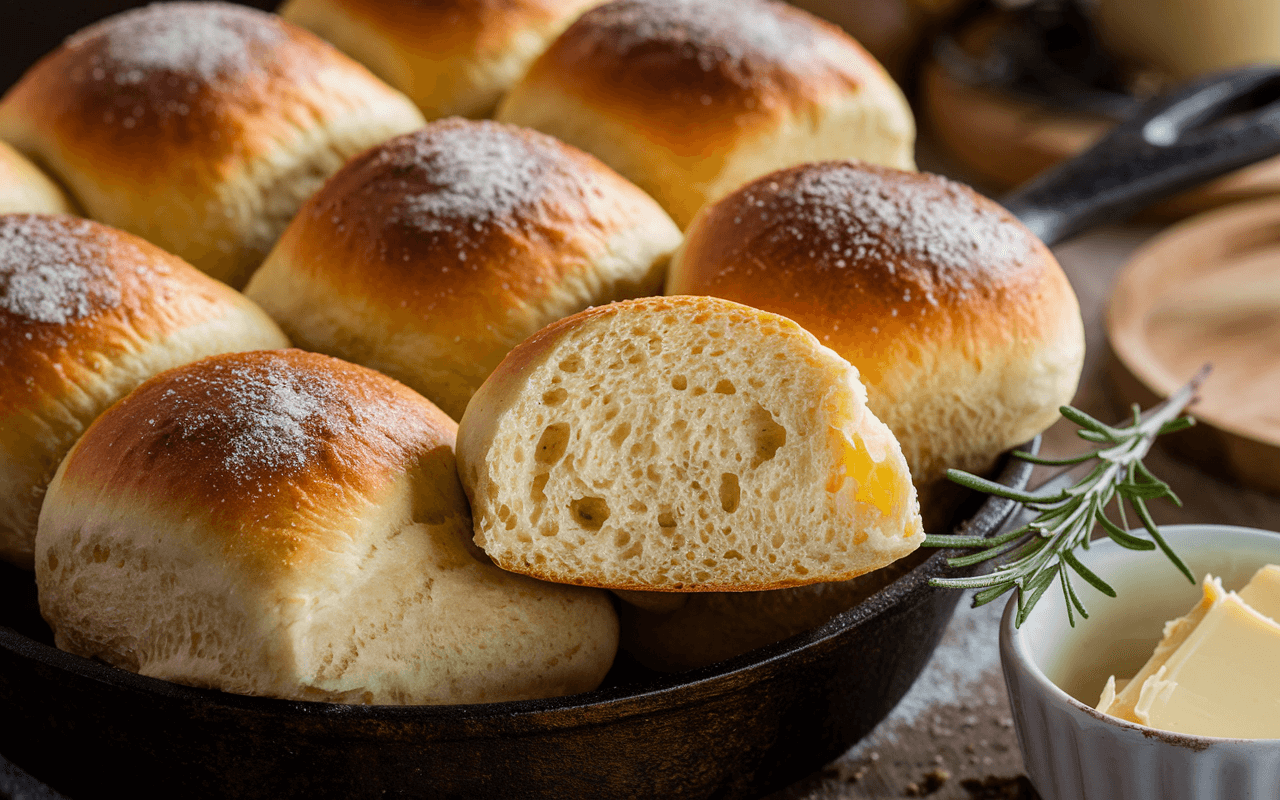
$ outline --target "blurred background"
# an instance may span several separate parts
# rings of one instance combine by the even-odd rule
[[[1075,406],[1104,419],[1122,419],[1130,403],[1151,404],[1210,360],[1215,370],[1197,412],[1204,423],[1155,452],[1146,462],[1183,497],[1183,508],[1163,503],[1153,507],[1158,523],[1210,522],[1280,530],[1280,159],[1271,159],[1164,201],[1140,218],[1098,229],[1054,249],[1079,297],[1086,326],[1087,360]],[[960,179],[996,199],[1040,172],[1080,152],[1158,92],[1190,79],[1234,66],[1280,63],[1280,3],[1267,0],[793,0],[794,4],[844,27],[882,62],[910,98],[920,130],[916,160],[921,168]],[[1032,797],[1001,706],[1003,691],[973,690],[975,707],[954,706],[941,717],[913,719],[897,740],[864,745],[823,773],[778,797]],[[71,31],[141,2],[90,0],[72,4],[11,3],[6,10],[6,47],[0,50],[0,86],[8,86]],[[1058,424],[1046,434],[1044,453],[1062,455],[1081,451],[1072,425]],[[972,784],[927,777],[944,764],[949,776],[972,775]],[[991,664],[969,664],[976,680]],[[258,0],[246,4],[271,10],[277,3]],[[985,789],[981,780],[1012,776]]]

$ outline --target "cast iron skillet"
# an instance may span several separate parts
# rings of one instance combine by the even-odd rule
[[[872,598],[817,629],[717,665],[670,677],[646,673],[622,656],[601,690],[550,700],[449,707],[366,707],[253,698],[193,689],[131,674],[58,651],[35,609],[35,587],[28,573],[0,572],[0,753],[60,791],[79,797],[98,796],[108,786],[143,796],[344,797],[683,798],[759,796],[814,771],[868,732],[903,696],[921,670],[953,612],[959,594],[928,588],[928,578],[946,573],[947,550],[933,554]],[[1147,108],[1142,118],[1122,126],[1096,148],[1006,200],[1008,206],[1050,244],[1102,218],[1118,216],[1160,196],[1280,151],[1280,103],[1280,70],[1249,69],[1197,86]],[[971,497],[956,519],[969,535],[994,533],[1012,510],[1008,501]],[[1013,486],[1025,486],[1030,469],[1020,462],[1004,463],[999,479]]]

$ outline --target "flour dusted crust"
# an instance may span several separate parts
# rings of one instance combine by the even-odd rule
[[[585,13],[551,45],[501,103],[497,119],[539,129],[594,154],[654,197],[683,228],[699,208],[756,177],[783,167],[819,159],[860,158],[894,167],[912,168],[915,127],[911,110],[897,85],[860,45],[838,28],[789,5],[771,0],[616,0]]]
[[[310,30],[336,46],[414,100],[428,120],[455,115],[477,118],[491,116],[501,97],[559,33],[587,8],[600,4],[601,0],[437,0],[427,3],[416,0],[289,0],[278,11],[286,20]]]
[[[45,489],[66,452],[98,415],[149,377],[168,369],[217,353],[289,346],[280,329],[251,301],[188,264],[137,237],[94,222],[66,216],[13,214],[0,216],[0,432],[0,558],[30,569],[37,521]]]
[[[0,102],[0,136],[56,177],[91,218],[136,233],[233,286],[242,287],[304,199],[350,156],[392,136],[419,127],[424,120],[412,102],[318,38],[273,16],[237,4],[203,3],[160,3],[113,16],[81,31],[33,66]]]
[[[420,395],[376,372],[321,355],[288,350],[218,356],[154,377],[97,420],[67,457],[51,485],[40,519],[35,565],[41,608],[61,648],[155,677],[239,693],[335,702],[412,704],[490,702],[568,694],[594,688],[611,665],[618,634],[615,613],[603,592],[540,583],[504,572],[476,558],[466,546],[471,524],[452,454],[456,425]]]
[[[866,408],[855,370],[788,319],[713,298],[672,297],[632,300],[592,309],[551,325],[515,349],[476,394],[459,427],[459,468],[475,517],[475,541],[503,568],[554,581],[642,591],[742,591],[847,579],[880,567],[912,551],[922,539],[918,507],[906,467],[892,434]]]
[[[929,522],[949,517],[945,502],[936,508],[931,496],[943,489],[948,467],[984,473],[1001,453],[1032,438],[1058,419],[1058,408],[1072,399],[1084,361],[1083,327],[1075,294],[1051,252],[1005,210],[968,188],[936,176],[885,168],[861,162],[838,161],[804,165],[762,177],[705,209],[692,224],[668,274],[667,293],[718,296],[792,318],[856,367],[867,390],[869,408],[892,429],[910,466]]]
[[[305,205],[245,291],[282,325],[297,345],[376,368],[410,385],[458,420],[474,392],[510,349],[549,323],[598,303],[660,293],[668,259],[681,240],[679,229],[651,198],[593,157],[537,132],[496,123],[451,119],[433,123],[367,151],[348,163]]]

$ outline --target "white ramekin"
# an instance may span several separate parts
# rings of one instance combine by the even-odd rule
[[[1101,714],[1093,710],[1108,675],[1131,677],[1146,660],[1161,637],[1163,622],[1186,613],[1201,597],[1201,588],[1191,585],[1159,551],[1131,551],[1106,540],[1094,542],[1080,560],[1117,590],[1118,598],[1108,598],[1077,577],[1072,583],[1091,615],[1068,626],[1063,595],[1057,585],[1047,591],[1021,628],[1014,629],[1016,600],[1009,603],[1001,624],[1000,653],[1019,741],[1030,780],[1045,800],[1280,800],[1280,740],[1252,740],[1190,736],[1163,732]],[[1206,572],[1222,578],[1226,589],[1240,589],[1261,565],[1280,562],[1280,533],[1228,526],[1184,525],[1161,528],[1162,533],[1200,580]]]

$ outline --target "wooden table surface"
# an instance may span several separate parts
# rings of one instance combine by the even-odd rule
[[[1037,797],[1025,778],[999,664],[996,627],[1004,606],[1002,600],[975,611],[963,600],[940,649],[903,702],[869,737],[821,772],[773,796],[769,800],[854,800],[927,796],[939,800]],[[1159,229],[1133,225],[1100,230],[1073,240],[1055,250],[1080,299],[1087,340],[1086,362],[1074,406],[1105,420],[1122,419],[1125,407],[1107,377],[1109,354],[1103,324],[1112,281],[1130,254]],[[1184,502],[1182,509],[1162,500],[1150,506],[1158,523],[1219,523],[1280,530],[1280,498],[1241,488],[1179,460],[1157,447],[1146,460],[1154,473],[1167,481]],[[1046,433],[1043,450],[1047,456],[1079,453],[1085,444],[1075,436],[1073,425],[1060,422]]]

